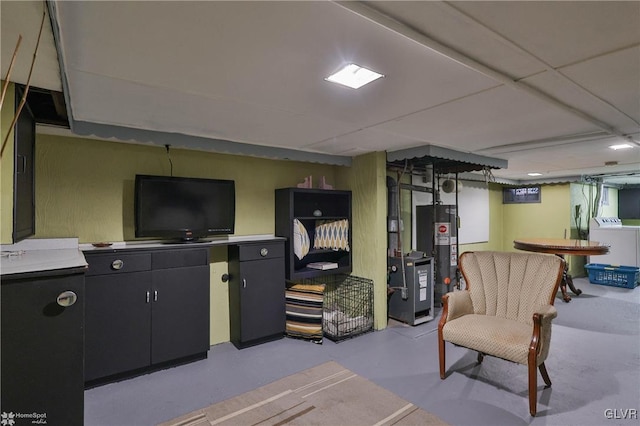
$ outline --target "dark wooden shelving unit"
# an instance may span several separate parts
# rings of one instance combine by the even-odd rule
[[[351,191],[298,188],[283,188],[276,190],[276,211],[275,236],[286,237],[285,250],[285,268],[287,280],[292,281],[325,275],[336,274],[349,274],[352,269],[352,230]],[[349,227],[348,234],[348,242],[349,250],[317,249],[313,248],[314,237],[316,222],[320,220],[331,221],[344,220],[348,220]],[[298,259],[294,252],[293,242],[294,232],[294,219],[298,219],[304,226],[309,236],[310,244],[310,250],[302,259]],[[310,262],[337,262],[338,268],[323,270],[314,269],[307,267]]]

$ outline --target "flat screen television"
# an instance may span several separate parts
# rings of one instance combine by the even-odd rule
[[[235,182],[230,180],[143,175],[136,175],[134,201],[135,237],[151,237],[176,240],[183,242],[191,242],[209,236],[234,234],[235,221]]]

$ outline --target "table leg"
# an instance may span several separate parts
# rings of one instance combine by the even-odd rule
[[[567,284],[571,291],[578,297],[582,292],[581,290],[576,288],[573,283],[572,277],[568,272],[568,267],[566,263],[565,264],[562,280],[560,285],[563,298],[563,301],[567,303],[571,301],[571,297],[567,293],[567,288],[566,290]]]
[[[566,277],[567,283],[573,293],[577,296],[579,296],[582,292],[582,290],[578,289],[574,286],[573,281],[571,275],[567,273]]]

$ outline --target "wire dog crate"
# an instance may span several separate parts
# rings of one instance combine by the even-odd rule
[[[323,332],[326,337],[335,342],[339,342],[346,339],[354,337],[373,330],[373,281],[365,278],[343,274],[336,274],[307,279],[302,283],[309,284],[325,284],[325,288],[323,304]]]

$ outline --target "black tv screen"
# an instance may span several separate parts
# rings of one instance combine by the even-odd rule
[[[140,175],[136,175],[135,184],[135,204],[134,208],[136,237],[152,237],[174,239],[184,241],[193,241],[208,236],[233,234],[235,222],[235,182],[230,180]]]

